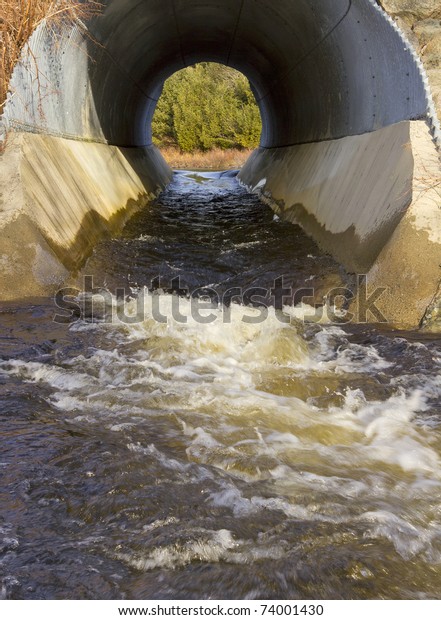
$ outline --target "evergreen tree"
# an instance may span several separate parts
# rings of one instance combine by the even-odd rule
[[[176,73],[165,82],[163,92],[156,109],[152,125],[154,141],[158,146],[175,145],[185,152],[200,150],[206,151],[216,147],[224,149],[233,148],[255,148],[259,142],[261,130],[260,114],[248,81],[242,74],[226,66],[213,63],[201,63]]]

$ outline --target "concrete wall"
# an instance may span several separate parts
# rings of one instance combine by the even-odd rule
[[[15,70],[3,121],[8,132],[45,134],[47,159],[55,163],[51,153],[56,152],[57,174],[48,173],[38,159],[39,142],[23,136],[21,146],[5,149],[3,168],[15,157],[21,175],[19,183],[26,207],[19,200],[12,210],[17,216],[25,210],[57,259],[68,269],[79,260],[73,248],[85,234],[80,210],[73,226],[65,222],[64,214],[81,203],[66,199],[76,178],[77,191],[88,199],[88,179],[98,182],[113,206],[106,221],[133,199],[134,187],[139,198],[161,187],[169,174],[162,159],[152,151],[150,123],[164,80],[175,71],[201,60],[217,61],[237,68],[250,78],[264,120],[261,146],[241,173],[241,181],[261,192],[282,216],[298,222],[350,271],[370,270],[392,236],[411,201],[414,183],[412,123],[422,120],[430,157],[436,151],[429,134],[436,138],[439,131],[422,66],[403,36],[374,0],[222,0],[107,0],[103,14],[87,24],[87,31],[77,28],[59,33],[57,44],[43,26],[32,37],[29,50]],[[117,172],[106,178],[104,170],[117,157]],[[420,320],[418,309],[404,320],[415,325]],[[7,176],[0,173],[0,183],[7,194],[10,184]],[[60,218],[40,219],[40,212],[61,213]],[[96,211],[93,199],[85,201],[94,221]],[[135,165],[124,149],[141,153]],[[96,241],[100,228],[88,223],[94,230],[92,236]],[[84,174],[77,175],[77,160]],[[66,179],[63,163],[70,169]]]
[[[240,177],[253,191],[259,192],[282,218],[300,224],[323,248],[332,254],[351,271],[364,274],[373,263],[403,215],[403,206],[409,203],[412,194],[413,160],[410,144],[409,122],[402,121],[374,132],[328,141],[271,149],[258,149],[241,170]]]
[[[427,317],[426,328],[439,329],[439,288],[441,277],[441,169],[439,155],[424,121],[398,123],[372,133],[325,142],[278,149],[258,149],[248,161],[240,174],[241,179],[283,218],[301,225],[324,249],[337,258],[350,274],[367,274],[368,290],[385,289],[376,305],[389,322],[404,328],[416,327]],[[338,204],[339,208],[329,210],[329,204]],[[375,320],[374,315],[368,315],[368,320]],[[429,307],[431,316],[426,316]]]
[[[0,289],[2,300],[48,294],[65,281],[69,274],[79,268],[100,239],[119,230],[134,211],[151,199],[169,182],[171,173],[155,147],[135,148],[121,148],[95,143],[90,143],[27,133],[11,134],[1,163],[0,174]]]

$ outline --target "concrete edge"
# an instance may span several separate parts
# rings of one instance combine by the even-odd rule
[[[103,238],[120,231],[133,212],[154,198],[170,182],[172,173],[156,147],[142,148],[121,148],[100,144],[71,141],[58,137],[26,134],[10,134],[4,153],[0,157],[0,298],[4,300],[49,294],[73,272],[82,266],[95,245]]]
[[[397,124],[374,133],[323,143],[281,149],[279,154],[256,151],[240,174],[241,182],[265,201],[281,217],[298,224],[313,237],[320,247],[338,259],[349,274],[366,275],[369,290],[384,289],[377,306],[386,322],[401,328],[416,329],[424,322],[426,328],[437,329],[433,319],[437,317],[441,299],[436,297],[440,288],[441,242],[441,188],[439,182],[441,169],[438,154],[426,124],[423,120]],[[378,322],[379,315],[368,315],[369,322]],[[327,169],[333,172],[320,178],[320,172]],[[349,178],[352,182],[349,191],[346,184]],[[358,172],[358,177],[354,175],[353,164]],[[303,164],[307,167],[299,173],[299,169]],[[424,320],[429,308],[431,316]],[[274,166],[274,157],[280,158]]]

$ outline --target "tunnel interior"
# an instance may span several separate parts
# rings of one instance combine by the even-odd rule
[[[19,138],[9,150],[10,169],[18,172],[13,182],[6,166],[2,181],[5,197],[16,189],[14,217],[23,212],[35,247],[45,248],[41,256],[52,256],[61,273],[79,263],[106,231],[116,231],[130,210],[153,199],[171,180],[171,171],[152,142],[151,122],[166,79],[176,72],[199,62],[215,62],[237,69],[249,79],[262,117],[261,142],[240,172],[239,181],[265,199],[282,219],[299,224],[319,245],[351,273],[367,273],[385,257],[377,279],[390,272],[392,289],[404,280],[407,247],[419,247],[418,256],[427,255],[426,235],[432,235],[439,212],[436,200],[409,214],[408,229],[388,254],[387,247],[411,208],[415,182],[432,164],[434,179],[439,175],[439,156],[431,139],[440,133],[421,61],[396,25],[375,0],[135,0],[104,0],[102,13],[81,25],[62,27],[57,35],[43,23],[36,29],[12,77],[10,94],[0,123]],[[46,281],[53,281],[55,269],[46,259],[24,255],[19,243],[11,245],[9,232],[2,240],[4,255],[22,255],[24,290],[45,290]],[[433,242],[432,277],[426,284],[428,301],[439,284],[438,239]],[[415,301],[411,323],[429,303]]]
[[[425,90],[419,68],[398,31],[392,27],[380,8],[370,0],[246,0],[111,0],[103,14],[90,23],[89,56],[88,71],[94,106],[102,133],[108,143],[121,146],[143,146],[151,144],[151,120],[165,79],[180,69],[204,61],[218,62],[237,69],[249,79],[261,112],[263,127],[261,147],[270,148],[317,142],[366,133],[401,121],[425,117],[427,106]]]

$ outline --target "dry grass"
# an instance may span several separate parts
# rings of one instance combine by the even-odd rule
[[[170,167],[177,169],[202,170],[223,170],[241,168],[252,152],[252,150],[243,150],[233,149],[229,150],[215,149],[205,152],[184,153],[174,147],[166,147],[161,149],[161,152]]]
[[[5,102],[10,80],[14,67],[34,30],[45,20],[55,37],[58,37],[59,26],[76,24],[99,13],[102,7],[100,3],[93,0],[87,0],[83,2],[75,0],[0,0],[0,113]]]

